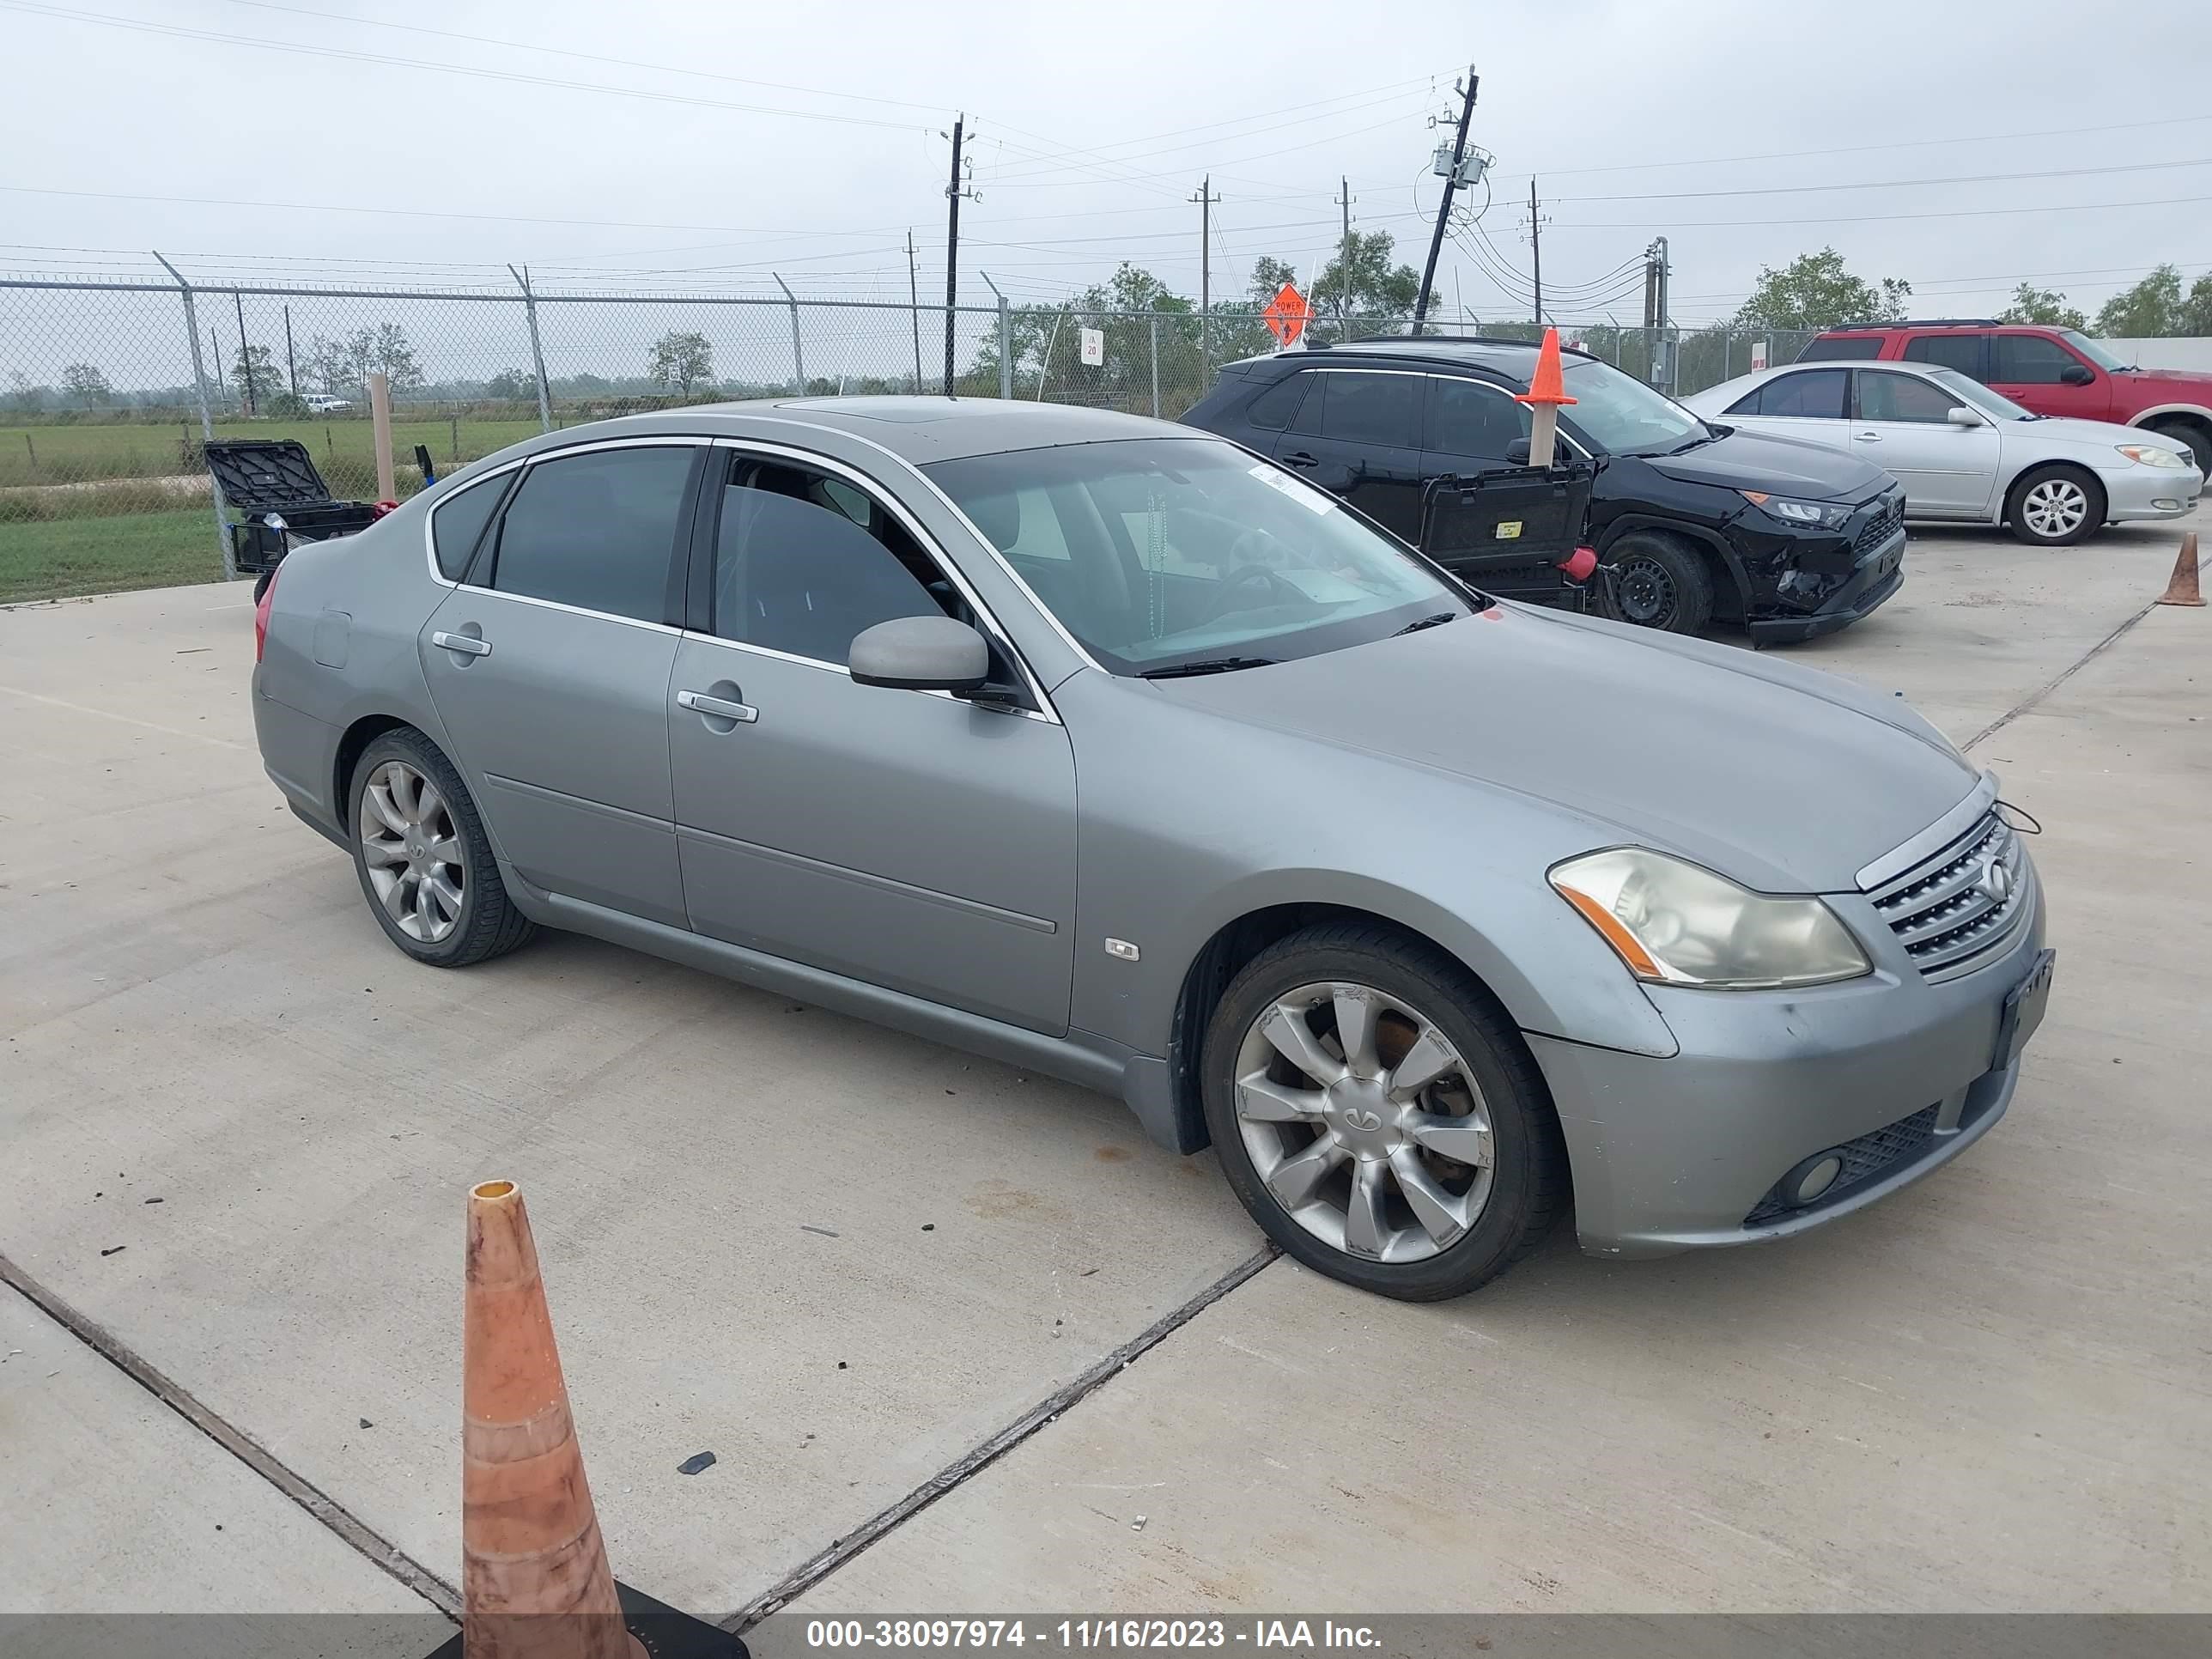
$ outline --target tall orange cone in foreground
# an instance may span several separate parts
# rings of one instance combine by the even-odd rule
[[[2197,532],[2185,532],[2166,591],[2156,600],[2155,604],[2181,606],[2203,607],[2207,603],[2201,594]]]
[[[1556,328],[1547,327],[1528,392],[1516,395],[1516,399],[1532,407],[1532,428],[1529,443],[1529,465],[1550,467],[1555,454],[1558,408],[1576,404],[1576,399],[1565,393],[1559,337]]]
[[[523,1200],[513,1182],[497,1180],[472,1188],[468,1199],[464,1376],[463,1648],[468,1659],[644,1659],[645,1650],[626,1630],[583,1468]]]

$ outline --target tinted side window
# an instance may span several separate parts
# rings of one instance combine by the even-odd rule
[[[2058,384],[2063,370],[2076,364],[2078,360],[2057,343],[2041,336],[2000,334],[1992,337],[1993,366],[1990,379],[1996,383]]]
[[[504,474],[465,489],[451,496],[432,510],[432,534],[438,568],[448,580],[460,580],[482,533],[514,478]]]
[[[944,604],[924,584],[941,580],[933,566],[894,519],[869,501],[866,524],[849,508],[856,492],[842,482],[805,469],[736,456],[723,491],[716,539],[713,629],[720,637],[843,666],[854,636],[878,623],[902,617],[945,615],[957,599],[947,585]]]
[[[1285,430],[1297,414],[1299,406],[1316,376],[1297,372],[1261,392],[1249,406],[1246,417],[1253,425],[1272,430]]]
[[[1917,335],[1907,340],[1903,355],[1905,360],[1947,366],[1977,379],[1983,378],[1983,335],[1948,333]]]
[[[1531,410],[1503,390],[1462,380],[1432,377],[1429,381],[1428,447],[1432,451],[1503,461],[1511,443],[1529,437]]]
[[[1865,421],[1918,422],[1939,424],[1948,422],[1948,411],[1959,403],[1950,392],[1916,376],[1862,369],[1858,373],[1858,416]]]
[[[1335,441],[1397,447],[1414,446],[1424,377],[1411,374],[1340,372],[1320,374],[1323,399],[1320,436]]]
[[[1807,345],[1795,361],[1802,362],[1820,361],[1869,360],[1879,357],[1884,341],[1880,336],[1859,336],[1832,338],[1817,338]]]
[[[1731,412],[1756,413],[1762,416],[1803,418],[1843,418],[1848,371],[1838,368],[1812,370],[1784,375],[1766,383],[1758,391],[1756,410],[1740,406]]]
[[[609,449],[538,463],[530,467],[500,524],[491,585],[498,590],[642,620],[665,621],[672,545],[696,450],[688,446]]]

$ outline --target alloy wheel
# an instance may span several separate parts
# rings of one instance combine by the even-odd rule
[[[1616,605],[1622,621],[1648,627],[1662,627],[1674,614],[1676,598],[1674,580],[1657,561],[1646,557],[1633,557],[1620,568],[1616,582]]]
[[[464,850],[450,807],[433,782],[414,767],[395,758],[379,765],[362,787],[356,830],[371,885],[391,921],[407,936],[425,944],[437,944],[449,936],[459,921],[466,879]]]
[[[1271,1002],[1249,1026],[1236,1056],[1235,1109],[1243,1142],[1261,1181],[1288,1216],[1322,1243],[1362,1260],[1406,1264],[1434,1257],[1465,1237],[1490,1200],[1495,1158],[1490,1119],[1480,1089],[1459,1052],[1432,1019],[1398,998],[1362,984],[1333,981],[1301,986]]]
[[[2076,480],[2062,477],[2045,479],[2030,489],[2021,499],[2021,515],[2031,532],[2039,538],[2054,539],[2071,534],[2081,526],[2089,510],[2087,493]]]

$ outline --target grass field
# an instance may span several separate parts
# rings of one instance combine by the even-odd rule
[[[0,488],[172,476],[198,471],[197,420],[174,423],[0,423]],[[365,498],[375,477],[371,422],[363,417],[348,419],[217,422],[217,437],[296,441],[304,443],[338,498]],[[394,459],[403,466],[412,463],[416,445],[425,445],[441,470],[482,457],[539,432],[535,413],[515,419],[400,419],[394,422]]]
[[[0,604],[219,580],[222,571],[210,510],[204,503],[193,507],[106,518],[0,523]]]

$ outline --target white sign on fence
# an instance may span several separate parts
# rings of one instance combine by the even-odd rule
[[[1080,360],[1085,365],[1103,366],[1104,360],[1104,331],[1088,327],[1080,329]]]
[[[1763,370],[1768,367],[1769,356],[1769,342],[1764,338],[1753,340],[1750,348],[1750,366],[1753,372]]]

